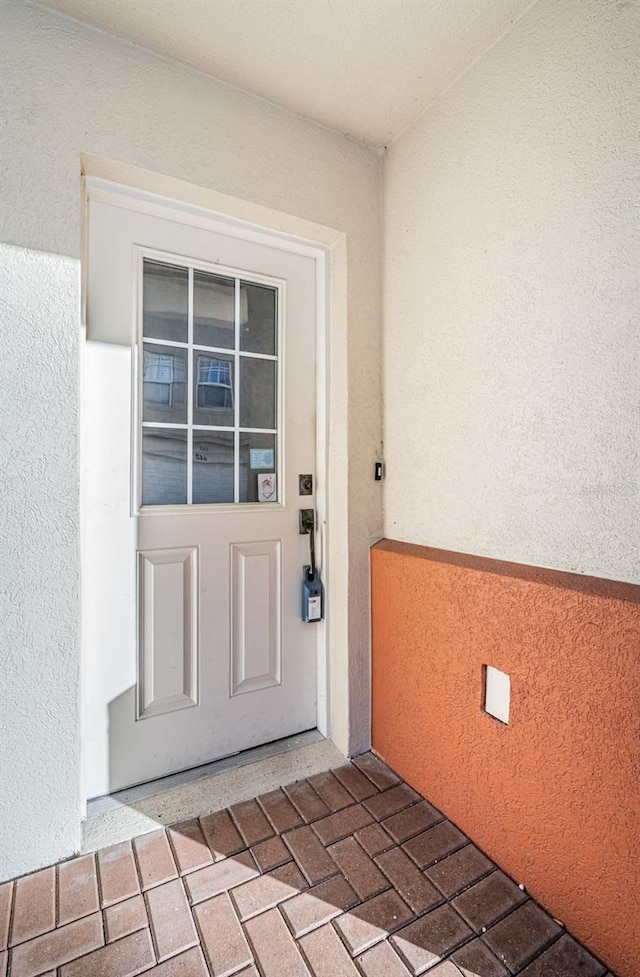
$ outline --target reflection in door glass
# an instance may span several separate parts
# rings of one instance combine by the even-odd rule
[[[240,335],[241,339],[240,346],[241,350],[254,353],[275,355],[276,351],[276,292],[273,288],[242,282],[240,293],[246,307],[246,318],[241,321]]]
[[[188,269],[144,259],[143,301],[143,337],[186,343],[188,336]]]
[[[166,505],[185,504],[187,500],[187,430],[147,427],[143,429],[142,450],[142,505]]]
[[[193,341],[195,345],[233,349],[235,345],[235,279],[223,278],[196,271],[194,277]]]
[[[234,358],[223,354],[207,354],[194,351],[194,389],[193,424],[227,427],[234,427]]]
[[[276,365],[274,361],[243,356],[240,359],[240,427],[274,429],[276,425]]]
[[[187,384],[187,367],[186,350],[168,346],[156,346],[145,342],[144,349],[143,378],[143,422],[185,423],[187,419],[186,390]]]
[[[234,503],[234,434],[216,431],[196,430],[193,434],[193,496],[192,500],[194,504],[213,503]]]
[[[160,261],[143,259],[142,344],[140,388],[142,435],[142,505],[220,504],[277,502],[280,496],[278,465],[278,402],[279,364],[278,287]]]

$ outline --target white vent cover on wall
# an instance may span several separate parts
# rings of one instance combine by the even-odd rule
[[[487,713],[505,724],[509,724],[510,700],[510,677],[505,673],[487,664],[485,668],[485,691],[484,708]]]

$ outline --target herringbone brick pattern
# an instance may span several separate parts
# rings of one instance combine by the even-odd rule
[[[344,766],[237,805],[44,870],[0,886],[0,977],[132,977],[143,973],[159,977],[416,977],[426,972],[436,977],[604,977],[606,969],[434,808],[376,757],[369,753]]]

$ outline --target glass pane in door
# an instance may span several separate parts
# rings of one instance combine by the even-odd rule
[[[174,505],[185,504],[187,500],[187,430],[145,427],[143,431],[142,446],[142,505]]]
[[[212,354],[195,351],[193,355],[193,424],[223,427],[234,427],[235,413],[234,378],[235,374],[233,357],[222,354]]]
[[[193,317],[193,341],[195,345],[233,349],[235,345],[235,279],[224,278],[195,270],[194,275]]]
[[[239,436],[239,466],[240,470],[239,503],[254,503],[260,501],[277,502],[279,495],[277,477],[276,435],[251,432],[241,432]],[[261,476],[275,476],[270,478],[261,480]]]
[[[240,336],[240,350],[249,352],[272,355],[276,355],[277,349],[276,318],[276,299],[277,293],[274,288],[250,283],[242,282],[240,291],[242,307],[246,309],[246,317],[241,321]]]
[[[274,429],[276,425],[276,361],[242,356],[240,360],[240,390],[239,394],[240,402],[240,427],[267,429]]]
[[[143,334],[145,338],[152,338],[174,342],[186,343],[188,336],[188,269],[145,259],[143,275]]]
[[[144,343],[142,376],[143,384],[143,422],[155,422],[184,424],[187,420],[187,349]]]
[[[193,435],[193,473],[192,500],[194,504],[213,503],[234,503],[234,434],[213,430],[194,430]]]

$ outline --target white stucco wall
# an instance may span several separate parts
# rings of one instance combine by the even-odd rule
[[[380,444],[380,349],[379,158],[353,142],[219,84],[191,70],[17,0],[8,0],[2,6],[0,40],[5,96],[0,137],[1,171],[0,240],[16,246],[3,268],[9,282],[2,368],[13,379],[0,387],[9,442],[2,452],[3,547],[10,560],[1,584],[8,609],[3,610],[0,761],[0,879],[32,869],[71,853],[78,846],[80,801],[79,730],[79,575],[77,375],[81,236],[81,154],[118,161],[250,201],[343,231],[346,235],[348,330],[332,337],[331,371],[334,396],[330,405],[334,568],[346,583],[334,605],[331,627],[343,635],[342,653],[332,664],[335,742],[344,751],[358,751],[368,746],[368,546],[381,531],[380,486],[372,482],[372,465]]]
[[[539,0],[510,33],[391,147],[385,165],[384,401],[386,462],[385,535],[399,540],[635,582],[640,581],[640,292],[638,288],[638,91],[640,56],[640,4],[626,0]]]
[[[80,844],[77,810],[79,745],[78,710],[79,689],[78,622],[78,535],[77,400],[68,391],[77,385],[80,290],[79,262],[69,258],[0,245],[0,385],[3,417],[0,439],[0,858],[0,879],[50,861],[53,855],[68,853]]]

